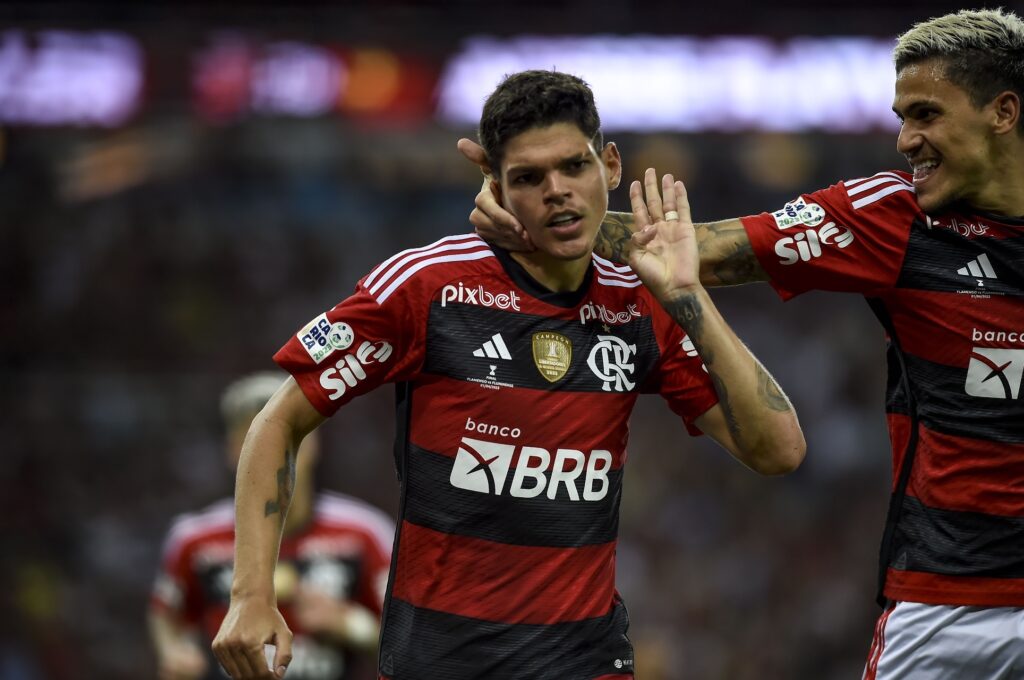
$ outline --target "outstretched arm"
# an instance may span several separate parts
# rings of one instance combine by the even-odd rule
[[[727,286],[767,280],[768,276],[758,262],[744,228],[738,218],[709,223],[694,224],[700,255],[700,282],[708,286]],[[483,149],[471,140],[463,138],[458,141],[458,148],[463,155],[481,169],[485,177],[469,219],[479,235],[489,242],[511,251],[528,251],[534,248],[521,224],[501,206],[492,190],[490,178],[490,171]],[[595,242],[595,251],[598,255],[623,264],[627,263],[632,235],[637,230],[634,214],[608,211]]]
[[[653,169],[646,171],[644,188],[636,181],[629,187],[633,216],[638,229],[631,239],[629,264],[673,319],[686,331],[705,364],[720,401],[695,423],[745,464],[762,474],[778,474],[794,470],[803,459],[806,446],[795,412],[776,382],[743,344],[724,320],[702,284],[699,274],[698,236],[690,220],[690,211],[684,186],[668,175],[663,178],[664,205],[658,190],[657,178]]]
[[[768,276],[758,261],[743,225],[739,219],[729,219],[715,222],[693,224],[700,257],[700,282],[706,286],[728,286],[768,280]],[[595,249],[599,255],[620,263],[626,263],[633,233],[637,230],[633,214],[609,211],[602,223]],[[483,202],[478,196],[478,206]],[[489,202],[486,207],[493,210]]]
[[[288,378],[267,405],[255,418],[243,445],[236,478],[236,524],[234,570],[229,610],[213,643],[213,650],[224,669],[234,678],[269,680],[282,677],[291,657],[291,634],[278,610],[273,580],[284,522],[290,504],[295,482],[295,457],[302,439],[323,421],[323,417],[313,408],[293,378]],[[264,652],[264,644],[276,645],[273,671],[268,670]]]

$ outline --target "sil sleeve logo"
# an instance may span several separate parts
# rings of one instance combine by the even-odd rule
[[[965,393],[972,396],[1001,399],[1014,399],[1020,397],[1022,378],[1024,374],[1024,349],[996,349],[975,347],[972,351],[965,384]]]

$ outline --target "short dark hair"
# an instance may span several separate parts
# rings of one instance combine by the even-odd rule
[[[530,70],[507,75],[486,101],[481,115],[478,136],[493,172],[499,175],[506,145],[514,137],[530,129],[565,122],[575,124],[599,151],[603,146],[600,119],[590,87],[581,78],[556,71]]]
[[[897,73],[912,64],[934,58],[944,59],[945,77],[954,84],[966,91],[973,105],[979,108],[989,103],[1002,91],[1011,90],[1024,100],[1024,22],[1012,12],[997,10],[962,10],[919,23],[899,37],[893,55]]]

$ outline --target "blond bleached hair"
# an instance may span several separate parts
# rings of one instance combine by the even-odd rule
[[[284,381],[287,376],[279,373],[267,371],[250,374],[231,383],[223,392],[220,403],[222,416],[226,424],[230,426],[241,423],[248,423],[267,403]]]
[[[1024,100],[1024,21],[1014,13],[1001,9],[983,9],[979,10],[961,10],[919,23],[898,37],[893,56],[897,74],[909,65],[936,58],[945,61],[945,76],[949,81],[965,90],[976,108],[985,105],[1001,92],[1011,90]]]

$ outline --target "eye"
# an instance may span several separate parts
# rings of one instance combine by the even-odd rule
[[[582,171],[590,163],[589,159],[578,159],[570,162],[568,166],[569,170],[576,172]]]
[[[520,174],[513,177],[512,182],[513,184],[522,185],[526,185],[531,184],[535,182],[535,176],[531,173],[523,173],[525,174]]]

